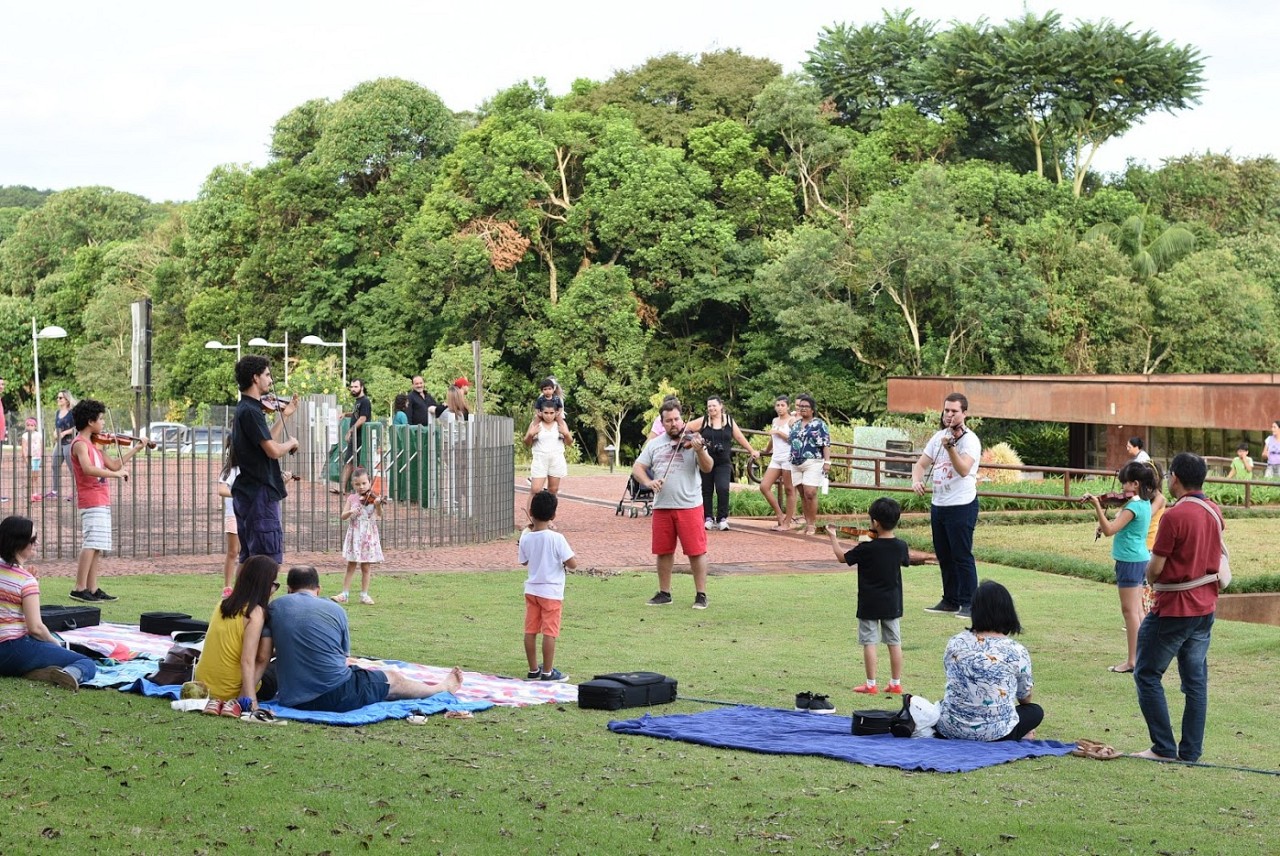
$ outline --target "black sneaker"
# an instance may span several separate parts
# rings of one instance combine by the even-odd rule
[[[567,681],[569,676],[557,669],[553,668],[551,672],[544,672],[540,674],[540,680],[543,681],[554,682],[560,682]]]
[[[86,590],[72,590],[69,595],[71,599],[83,602],[94,603],[99,601],[95,594]]]
[[[659,605],[669,605],[673,603],[673,598],[669,592],[658,591],[653,597],[646,602],[646,605],[654,606]]]
[[[708,605],[706,593],[697,593],[692,608],[699,610],[705,610]]]
[[[114,601],[118,600],[118,597],[110,595],[100,588],[98,588],[95,592],[91,593],[91,596],[94,600],[102,602]]]
[[[971,619],[971,608],[968,606],[960,606],[954,614],[958,618],[966,620]]]
[[[795,711],[808,711],[813,697],[812,692],[807,691],[796,694],[795,699]]]
[[[815,714],[834,714],[836,711],[835,705],[831,704],[827,695],[814,694],[811,698],[808,709],[809,712]]]
[[[535,670],[528,671],[525,679],[531,681],[540,679],[542,673],[540,663]]]
[[[954,614],[961,608],[956,604],[943,599],[938,602],[935,606],[926,608],[926,612],[938,614]]]

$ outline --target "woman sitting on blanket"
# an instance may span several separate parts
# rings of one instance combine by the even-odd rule
[[[270,644],[261,645],[263,629],[267,621],[269,599],[279,587],[278,577],[279,565],[270,557],[259,555],[248,559],[242,567],[231,592],[213,611],[201,656],[196,667],[194,677],[208,686],[209,700],[204,709],[205,714],[238,717],[243,713],[238,698],[247,697],[252,700],[271,698],[274,693],[258,692],[269,660]]]
[[[1043,708],[1030,702],[1033,683],[1030,657],[1027,648],[1007,637],[1022,630],[1010,593],[1003,585],[988,579],[979,585],[972,600],[971,627],[951,638],[944,653],[945,689],[940,705],[940,718],[935,727],[939,735],[946,738],[982,741],[1018,740],[1031,736],[1044,717]]]
[[[65,648],[41,619],[39,581],[25,566],[36,553],[37,538],[31,519],[14,515],[0,521],[0,675],[42,681],[75,691],[82,682],[92,679],[96,673],[96,666],[93,660]]]

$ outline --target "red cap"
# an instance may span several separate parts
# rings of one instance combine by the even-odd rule
[[[470,382],[468,381],[466,377],[458,377],[453,383],[454,386],[461,388],[465,388],[470,386]]]

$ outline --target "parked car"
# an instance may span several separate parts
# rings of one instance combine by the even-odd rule
[[[190,440],[182,446],[180,451],[181,455],[208,455],[221,456],[230,440],[230,430],[225,428],[212,427],[195,427],[190,429]]]
[[[151,441],[156,443],[159,451],[179,451],[182,446],[190,441],[190,429],[182,423],[168,422],[151,422],[148,428],[148,436]]]

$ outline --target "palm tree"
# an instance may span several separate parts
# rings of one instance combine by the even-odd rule
[[[1171,225],[1148,243],[1144,243],[1148,219],[1145,205],[1141,213],[1132,215],[1120,223],[1100,223],[1092,227],[1085,235],[1085,241],[1092,241],[1104,236],[1132,260],[1135,277],[1138,282],[1145,283],[1195,250],[1195,236],[1189,229],[1179,224]]]

